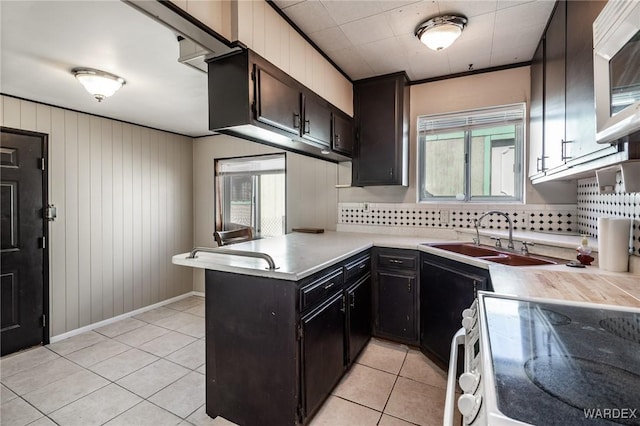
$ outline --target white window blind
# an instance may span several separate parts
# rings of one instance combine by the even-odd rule
[[[450,129],[456,129],[461,130],[469,127],[505,124],[517,122],[522,122],[524,118],[524,104],[515,104],[498,107],[442,114],[428,115],[418,117],[418,131],[421,133],[428,133]]]

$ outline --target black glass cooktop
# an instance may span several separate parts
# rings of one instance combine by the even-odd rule
[[[552,303],[542,303],[484,296],[484,302],[496,387],[498,408],[506,417],[537,425],[609,425],[613,424],[640,425],[640,313],[607,309],[602,309],[596,305],[574,306]]]

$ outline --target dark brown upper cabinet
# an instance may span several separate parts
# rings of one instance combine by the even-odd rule
[[[408,186],[409,111],[410,94],[406,74],[402,72],[356,81],[354,85],[354,113],[356,132],[355,146],[352,171],[352,186],[397,185]]]
[[[531,93],[529,142],[530,168],[529,175],[534,183],[558,179],[570,179],[581,173],[639,156],[636,150],[627,147],[596,144],[593,62],[593,23],[607,1],[573,1],[559,0],[556,5],[542,39],[533,57],[531,68]]]
[[[261,143],[335,162],[350,160],[351,150],[341,148],[341,142],[335,143],[336,135],[353,133],[353,120],[340,110],[252,51],[244,50],[235,54],[213,59],[209,63],[208,68],[210,129],[221,133],[228,134]],[[343,126],[339,133],[334,132],[335,117],[340,117]]]
[[[332,148],[334,151],[342,153],[348,156],[352,156],[354,145],[354,133],[353,120],[344,113],[333,113],[333,127]]]

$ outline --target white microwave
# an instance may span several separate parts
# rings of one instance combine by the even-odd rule
[[[594,82],[597,131],[596,138],[598,143],[613,143],[640,130],[640,0],[622,0],[620,1],[609,1],[593,23],[594,59]]]

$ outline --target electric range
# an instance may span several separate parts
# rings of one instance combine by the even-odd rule
[[[463,327],[453,338],[444,422],[447,426],[453,424],[453,409],[455,398],[457,348],[464,347],[464,371],[458,380],[463,393],[457,400],[457,407],[463,415],[463,425],[587,425],[640,425],[640,309],[542,299],[526,299],[479,292],[478,298],[471,307],[463,312]]]

